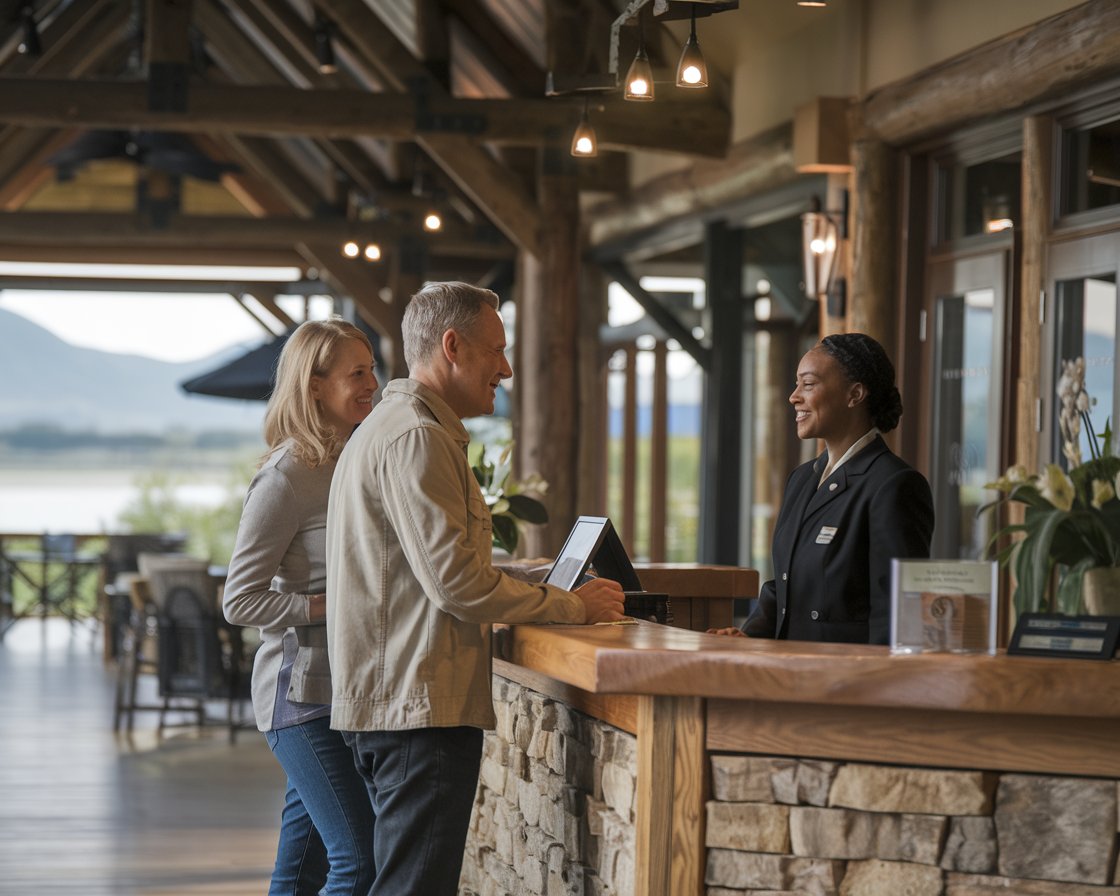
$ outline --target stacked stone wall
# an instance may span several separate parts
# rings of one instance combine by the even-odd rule
[[[486,735],[480,777],[460,884],[460,896],[632,896],[636,758],[636,741],[632,735],[578,712],[547,697],[502,678],[493,677],[493,689],[497,726]]]
[[[738,755],[711,756],[712,799],[707,806],[707,896],[1011,896],[1120,896],[1120,873],[1117,869],[1118,787],[1117,780],[869,765]]]

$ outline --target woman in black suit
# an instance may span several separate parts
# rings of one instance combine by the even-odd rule
[[[762,586],[759,599],[742,630],[726,628],[719,633],[808,641],[886,644],[889,638],[891,558],[929,558],[934,519],[932,496],[927,480],[888,449],[880,434],[895,429],[903,410],[894,379],[894,369],[881,344],[863,333],[828,336],[803,357],[798,367],[796,386],[789,399],[795,411],[798,438],[823,440],[826,450],[814,460],[795,469],[788,480],[772,541],[774,578]]]

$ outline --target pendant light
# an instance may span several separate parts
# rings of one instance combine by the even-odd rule
[[[696,17],[695,4],[692,4],[690,18],[691,27],[689,37],[682,51],[678,66],[676,83],[678,87],[691,88],[703,88],[708,86],[708,76],[706,64],[699,46],[696,33]]]
[[[652,68],[646,52],[644,38],[644,30],[641,16],[639,12],[639,45],[638,50],[626,76],[624,99],[634,101],[652,101],[654,97],[654,85]]]
[[[596,157],[598,148],[596,133],[590,123],[588,113],[588,104],[585,99],[583,110],[578,124],[573,135],[570,152],[573,157]]]
[[[32,4],[27,4],[21,9],[22,32],[22,38],[17,48],[18,53],[31,57],[38,57],[42,55],[42,48],[39,31],[34,16],[34,10]]]
[[[325,75],[337,73],[337,65],[334,51],[333,40],[334,26],[332,22],[320,17],[316,17],[314,32],[315,53],[319,72]]]

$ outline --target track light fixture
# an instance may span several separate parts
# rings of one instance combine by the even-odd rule
[[[28,4],[21,9],[21,16],[23,35],[17,49],[20,54],[35,57],[41,56],[42,50],[40,37],[32,5]]]
[[[352,259],[356,259],[361,253],[361,248],[357,242],[351,239],[344,242],[341,252],[344,257]]]
[[[654,97],[654,84],[652,68],[645,48],[643,20],[639,15],[639,45],[638,50],[626,76],[624,99],[634,101],[652,101]]]
[[[596,133],[590,123],[588,112],[588,104],[585,100],[580,119],[573,135],[570,152],[573,157],[596,157],[598,150]]]
[[[442,217],[437,210],[432,209],[427,212],[424,217],[423,224],[424,230],[428,232],[437,232],[441,230],[442,226]]]
[[[362,254],[366,261],[373,262],[377,262],[381,260],[382,254],[379,244],[372,242],[368,242],[364,248]]]
[[[694,2],[690,9],[690,35],[682,51],[678,65],[676,83],[678,87],[693,88],[703,88],[708,86],[708,76],[706,64],[698,43],[696,32],[696,10]]]
[[[337,67],[333,44],[334,23],[322,17],[316,17],[314,32],[315,51],[319,72],[325,75],[337,72]]]

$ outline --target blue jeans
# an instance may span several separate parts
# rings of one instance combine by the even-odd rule
[[[268,744],[287,775],[287,791],[274,870],[268,896],[366,896],[374,877],[373,850],[373,814],[362,780],[354,764],[354,755],[338,732],[330,729],[328,716],[301,724],[265,732]]]
[[[466,838],[480,770],[483,732],[473,726],[395,731],[347,732],[342,733],[354,751],[355,761],[367,787],[375,815],[374,842],[376,877],[368,896],[456,896]]]

